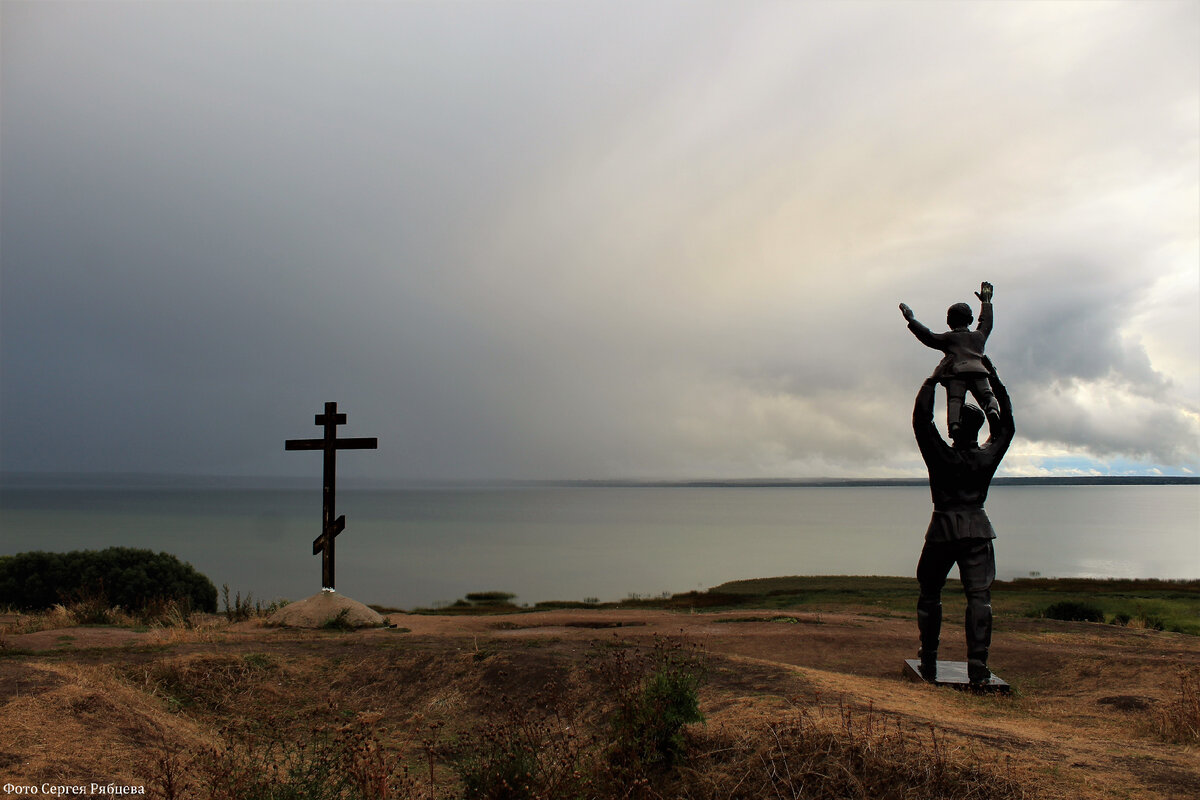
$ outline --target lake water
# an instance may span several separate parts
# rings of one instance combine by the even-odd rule
[[[338,492],[338,513],[347,516],[347,529],[337,538],[337,588],[363,602],[405,607],[450,602],[471,591],[502,590],[517,593],[519,602],[620,598],[708,588],[732,579],[812,574],[913,575],[932,504],[926,487],[542,487],[462,488]],[[173,553],[221,585],[264,599],[305,597],[320,589],[320,558],[310,551],[320,526],[320,490],[7,488],[0,490],[0,554],[129,546]],[[1200,579],[1200,485],[1181,486],[995,486],[986,507],[996,529],[998,576],[1004,580],[1028,575]]]

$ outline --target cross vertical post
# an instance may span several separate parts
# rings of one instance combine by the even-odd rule
[[[321,534],[313,541],[313,554],[322,554],[322,588],[332,590],[336,587],[334,581],[335,553],[334,542],[336,536],[345,529],[345,516],[334,517],[336,484],[336,449],[375,449],[379,446],[377,438],[337,438],[337,426],[346,423],[346,414],[337,412],[337,402],[326,402],[324,413],[315,416],[315,424],[323,427],[323,435],[321,439],[285,440],[285,450],[310,450],[319,449],[323,451],[323,493]]]

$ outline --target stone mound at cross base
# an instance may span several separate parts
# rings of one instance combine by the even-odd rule
[[[320,628],[343,615],[337,625],[357,628],[366,627],[379,627],[385,624],[384,618],[378,613],[362,603],[334,592],[322,591],[303,600],[290,603],[269,616],[266,624],[270,626],[302,628]]]

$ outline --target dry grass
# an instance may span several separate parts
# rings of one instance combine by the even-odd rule
[[[82,780],[146,785],[153,768],[146,755],[168,743],[172,747],[193,750],[204,746],[210,738],[203,728],[185,717],[169,713],[160,702],[128,685],[108,667],[73,664],[40,664],[34,677],[26,672],[24,688],[3,705],[4,751],[21,754],[20,761],[6,765],[4,779],[18,783],[63,782],[64,777],[75,776]]]
[[[0,626],[0,635],[16,635],[88,625],[103,625],[129,628],[190,629],[202,626],[211,626],[211,616],[192,613],[186,606],[173,600],[151,602],[144,608],[136,612],[113,606],[94,598],[84,598],[65,604],[58,604],[47,610],[24,613],[20,612],[8,615],[9,619]]]
[[[0,635],[17,635],[42,631],[73,627],[80,624],[74,613],[64,605],[60,604],[46,611],[27,613],[17,613],[7,622],[0,626]]]
[[[224,641],[229,626],[224,622],[215,618],[197,620],[187,626],[159,626],[151,628],[148,633],[148,640],[154,644],[164,646],[194,643],[212,643]]]
[[[1200,744],[1200,669],[1180,671],[1178,678],[1178,693],[1156,708],[1156,728],[1167,741],[1189,744]]]
[[[230,654],[197,654],[188,656],[166,658],[130,671],[130,677],[139,681],[142,688],[150,695],[163,698],[172,711],[195,707],[211,713],[230,713],[244,706],[252,693],[261,693],[265,681],[281,670],[269,656],[254,654],[242,656]]]
[[[531,790],[511,797],[651,798],[976,798],[1169,799],[1200,795],[1200,771],[1193,766],[1199,717],[1200,647],[1191,637],[1108,626],[1041,632],[1043,621],[1014,620],[1000,634],[1003,676],[1013,680],[1017,698],[981,698],[903,682],[894,664],[912,637],[911,621],[827,615],[822,625],[714,624],[721,616],[616,611],[606,619],[640,624],[614,632],[569,627],[573,619],[595,622],[604,611],[522,616],[528,629],[498,628],[488,619],[420,617],[406,620],[413,633],[379,630],[344,634],[259,629],[252,620],[232,626],[221,616],[137,633],[98,628],[13,635],[0,660],[0,781],[107,780],[145,786],[151,797],[249,799],[300,787],[305,769],[330,777],[289,796],[442,800],[466,796],[466,757],[489,739],[495,773]],[[612,727],[607,722],[617,703],[589,659],[597,646],[615,652],[683,628],[712,655],[699,705],[709,722],[686,726],[680,757],[631,777],[611,770]],[[548,686],[560,687],[562,698],[546,699]],[[1191,665],[1176,684],[1176,664]]]
[[[614,641],[580,656],[522,663],[511,650],[476,659],[471,651],[456,659],[370,655],[344,660],[328,690],[326,716],[371,707],[345,726],[302,726],[272,715],[224,731],[222,742],[181,764],[178,753],[159,751],[153,781],[178,793],[164,797],[200,796],[226,800],[245,797],[352,798],[613,798],[713,800],[720,798],[789,797],[804,800],[843,798],[1013,799],[1028,796],[997,761],[982,759],[930,726],[916,727],[871,709],[801,705],[782,715],[726,713],[721,724],[688,726],[676,765],[639,760],[636,770],[615,756],[626,738],[640,736],[634,725],[612,726],[620,695],[636,692],[651,673],[628,665],[654,667],[656,648]],[[217,720],[249,706],[264,707],[264,688],[278,684],[287,696],[320,680],[320,663],[281,666],[254,654],[244,657],[200,655],[159,659],[143,668],[143,686],[187,713]],[[388,702],[405,693],[424,702],[400,704],[426,711],[400,720]],[[694,655],[680,662],[686,670],[702,666]],[[446,706],[448,684],[454,686],[455,701]]]
[[[687,800],[723,800],[727,798],[792,798],[799,800],[1013,800],[1030,796],[1020,783],[1006,773],[1004,764],[954,744],[934,726],[917,728],[871,709],[856,711],[841,704],[835,711],[812,707],[798,708],[784,715],[716,729],[692,731],[692,756],[670,788],[674,795]]]
[[[166,800],[205,798],[209,800],[247,800],[251,798],[288,798],[294,800],[424,800],[430,796],[405,772],[397,754],[384,748],[368,723],[360,722],[342,727],[312,729],[303,739],[285,739],[226,730],[218,743],[190,755],[179,749],[157,750],[150,794]]]
[[[194,641],[213,641],[215,631],[240,622],[243,626],[262,627],[267,617],[288,602],[280,599],[266,605],[253,601],[249,594],[243,601],[239,592],[233,605],[220,615],[194,612],[187,604],[174,600],[157,599],[151,601],[143,608],[134,611],[108,605],[102,596],[83,596],[68,603],[61,603],[44,611],[22,612],[18,610],[0,614],[0,637],[82,626],[105,626],[173,632],[166,639],[173,642]],[[194,637],[183,632],[198,632]]]

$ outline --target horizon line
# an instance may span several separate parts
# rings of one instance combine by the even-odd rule
[[[928,485],[928,477],[778,477],[756,478],[448,478],[365,477],[345,475],[339,477],[343,489],[352,490],[416,487],[492,486],[496,487],[659,488],[771,488],[902,486]],[[319,482],[319,476],[167,473],[0,470],[0,488],[48,488],[52,484],[93,488],[133,483],[144,486],[206,488],[235,488],[261,484],[268,488],[284,488]],[[991,485],[1200,485],[1200,476],[1144,473],[1132,474],[1066,474],[1029,476],[996,476]]]

